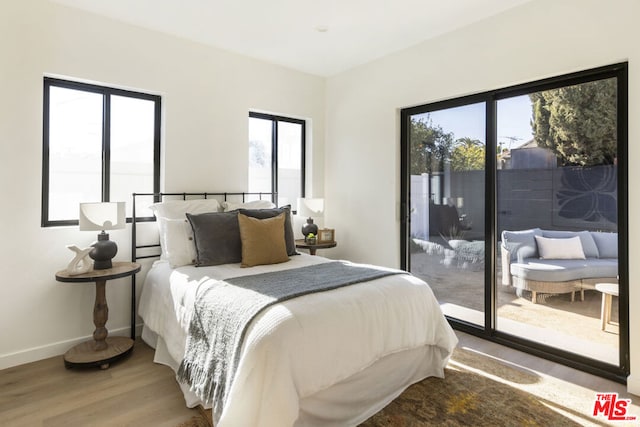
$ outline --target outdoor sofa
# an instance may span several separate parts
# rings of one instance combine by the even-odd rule
[[[580,291],[583,300],[585,289],[595,289],[595,283],[608,282],[617,283],[618,271],[618,242],[617,233],[607,232],[543,230],[539,228],[517,231],[503,231],[501,237],[502,284],[515,287],[519,297],[524,290],[531,292],[532,302],[537,303],[537,294],[558,294],[571,293],[571,300],[574,300],[576,291]]]

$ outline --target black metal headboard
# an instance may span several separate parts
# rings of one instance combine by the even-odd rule
[[[180,193],[174,192],[162,192],[158,193],[132,193],[131,244],[131,261],[136,262],[141,259],[158,258],[161,252],[160,243],[144,244],[142,245],[138,244],[138,233],[137,224],[141,222],[153,222],[156,220],[154,216],[138,217],[136,213],[137,202],[135,198],[144,197],[152,198],[152,203],[162,202],[169,198],[180,200],[213,198],[222,201],[237,200],[241,202],[256,200],[269,200],[276,203],[277,193],[253,192],[184,192]],[[136,300],[136,275],[131,275],[131,338],[135,340]],[[147,253],[143,254],[139,252],[152,251],[157,248],[157,253]]]

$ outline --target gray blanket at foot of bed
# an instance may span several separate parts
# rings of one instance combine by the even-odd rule
[[[320,264],[287,270],[233,278],[222,281],[207,280],[200,283],[196,295],[195,309],[190,324],[186,347],[185,356],[178,371],[178,379],[188,384],[192,390],[207,404],[212,404],[215,420],[219,417],[236,369],[245,333],[250,321],[263,310],[276,303],[307,294],[330,290],[395,274],[407,273],[402,271],[361,265],[340,261]]]

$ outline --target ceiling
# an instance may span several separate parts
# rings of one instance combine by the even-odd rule
[[[532,0],[178,0],[50,0],[57,3],[81,9],[146,28],[177,36],[319,76],[330,76],[419,43],[423,41],[468,25]]]

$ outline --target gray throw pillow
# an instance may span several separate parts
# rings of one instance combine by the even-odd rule
[[[287,205],[279,208],[265,209],[239,209],[238,212],[247,216],[259,219],[264,219],[276,217],[284,212],[285,214],[284,235],[287,253],[290,256],[299,254],[296,251],[294,232],[293,232],[291,216],[291,205]]]
[[[190,223],[193,230],[194,237],[197,256],[196,262],[196,266],[207,266],[241,262],[242,256],[240,234],[236,210],[231,212],[215,212],[199,214],[195,215],[187,213],[186,215]]]
[[[511,257],[511,261],[520,261],[527,258],[539,258],[535,237],[536,235],[541,236],[543,232],[538,227],[533,229],[517,231],[508,231],[506,230],[502,232],[502,244],[509,250]]]
[[[598,248],[600,258],[618,258],[618,233],[610,232],[590,232]]]

